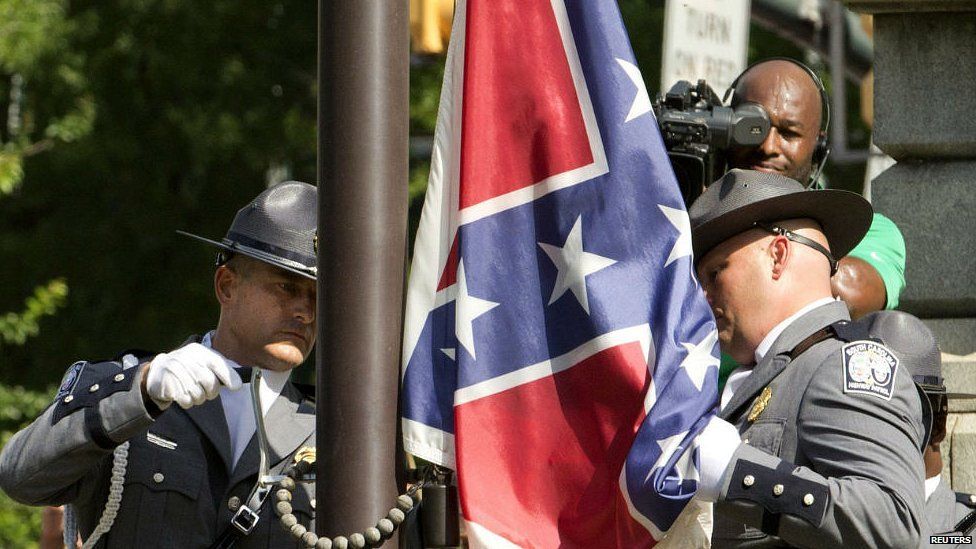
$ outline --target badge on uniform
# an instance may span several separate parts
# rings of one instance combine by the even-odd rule
[[[772,396],[771,388],[768,385],[755,400],[752,408],[747,418],[748,422],[753,422],[757,420],[762,413],[766,408]]]
[[[844,393],[866,394],[889,400],[892,396],[896,371],[899,361],[889,349],[880,343],[869,341],[855,341],[845,345],[842,350],[844,371]]]

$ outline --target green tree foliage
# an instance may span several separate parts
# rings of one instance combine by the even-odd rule
[[[45,151],[58,142],[72,142],[90,133],[95,114],[95,104],[87,88],[82,58],[70,50],[70,38],[76,29],[76,23],[67,18],[67,0],[1,0],[0,5],[0,76],[6,101],[5,126],[0,138],[0,195],[12,193],[20,184],[24,176],[23,162],[26,158]]]
[[[188,335],[209,330],[216,320],[212,289],[213,250],[173,233],[177,228],[220,239],[238,206],[265,186],[270,174],[315,182],[316,3],[304,1],[215,0],[207,2],[147,0],[0,0],[0,193],[0,353],[0,409],[24,411],[21,419],[33,418],[50,398],[48,388],[74,360],[113,357],[126,348],[169,349]],[[0,497],[0,547],[31,547],[38,540],[38,513]],[[4,437],[20,426],[2,416]],[[56,316],[43,316],[61,304],[65,307]]]
[[[0,318],[0,348],[5,344],[23,345],[28,337],[37,335],[39,331],[39,321],[44,316],[52,314],[65,303],[68,291],[67,285],[63,279],[55,279],[46,285],[35,288],[34,295],[26,299],[24,311],[19,314],[11,312]]]
[[[0,197],[14,193],[24,178],[23,159],[47,150],[57,142],[71,142],[89,133],[94,117],[94,105],[89,95],[76,57],[68,51],[67,37],[73,29],[65,14],[66,1],[61,0],[1,0],[0,5],[0,78],[7,96],[5,126],[0,134]],[[51,314],[64,303],[67,292],[66,280],[58,278],[34,289],[33,295],[27,299],[24,312],[10,312],[0,317],[0,345],[23,344],[27,337],[38,334],[40,317]],[[39,95],[32,91],[33,82],[43,82],[50,92],[51,102],[48,109],[39,108],[34,99]],[[50,74],[43,71],[47,68],[53,69]]]
[[[94,102],[87,92],[78,57],[70,54],[67,38],[73,27],[66,17],[66,2],[61,0],[0,0],[0,89],[6,98],[0,142],[0,197],[12,194],[20,187],[25,175],[24,162],[26,158],[42,153],[58,143],[72,142],[83,137],[90,132],[95,115]],[[22,312],[9,312],[0,316],[0,352],[25,343],[28,337],[37,335],[41,318],[52,314],[65,303],[68,289],[64,278],[55,278],[46,284],[37,286],[26,300]],[[50,401],[52,391],[36,392],[0,384],[0,446],[6,443],[13,434],[39,414]],[[0,494],[0,547],[27,547],[36,544],[40,530],[40,510],[16,504],[4,494]],[[43,95],[48,101],[42,107],[36,100]],[[45,91],[34,93],[35,83]]]
[[[219,239],[239,206],[273,179],[285,177],[315,182],[316,4],[305,1],[216,0],[209,2],[149,0],[0,0],[0,55],[22,43],[4,31],[10,14],[19,14],[25,35],[48,37],[51,43],[18,53],[16,66],[0,65],[0,73],[20,72],[24,82],[27,146],[50,141],[42,153],[9,157],[0,154],[0,173],[22,174],[22,181],[0,205],[0,258],[18,268],[0,269],[0,310],[18,310],[25,296],[34,293],[37,280],[65,280],[71,289],[58,315],[40,320],[41,335],[17,347],[5,346],[0,357],[0,380],[36,389],[48,386],[74,360],[109,358],[128,348],[168,349],[189,336],[214,327],[217,307],[212,294],[213,249],[175,234],[177,228]],[[9,105],[10,78],[0,93],[0,119]],[[35,295],[39,303],[51,303],[42,295]]]

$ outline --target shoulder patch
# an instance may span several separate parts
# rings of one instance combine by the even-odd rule
[[[56,401],[71,393],[81,376],[81,375],[88,363],[85,361],[78,361],[71,365],[64,375],[58,391],[54,399]]]
[[[843,387],[844,393],[868,394],[888,401],[892,398],[895,376],[899,361],[888,348],[878,342],[862,340],[849,343],[844,345],[842,353],[843,357],[844,381]]]

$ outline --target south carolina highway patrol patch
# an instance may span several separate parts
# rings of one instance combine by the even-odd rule
[[[895,377],[899,361],[889,349],[883,345],[872,341],[855,341],[845,345],[842,352],[843,356],[844,378],[844,392],[866,394],[889,400],[892,396]]]

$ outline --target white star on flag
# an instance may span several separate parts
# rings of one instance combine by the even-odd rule
[[[711,366],[719,367],[720,363],[719,359],[714,357],[711,352],[718,338],[716,330],[711,330],[701,342],[696,345],[682,341],[682,345],[689,352],[680,365],[686,372],[698,391],[701,391],[707,370]]]
[[[456,302],[456,318],[455,327],[457,340],[469,353],[472,357],[476,358],[472,323],[475,320],[500,304],[471,296],[468,292],[463,260],[459,263],[457,277],[458,291]]]
[[[690,220],[686,211],[682,209],[677,209],[659,204],[659,207],[672,225],[678,230],[679,234],[672,248],[669,256],[664,266],[666,267],[681,257],[691,256],[693,252],[691,234]]]
[[[689,432],[685,431],[658,441],[657,443],[661,449],[661,453],[652,467],[645,480],[649,479],[656,469],[663,468],[672,455],[677,449]],[[694,466],[693,457],[694,450],[698,443],[696,438],[692,443],[692,448],[687,448],[675,463],[674,469],[678,476],[678,481],[689,480],[701,480],[697,468]]]
[[[639,68],[633,64],[620,58],[616,58],[618,63],[637,88],[636,95],[626,118],[624,122],[628,122],[646,113],[651,112],[652,106],[648,93]]]
[[[585,277],[612,265],[617,261],[602,256],[583,251],[581,217],[579,215],[566,240],[563,247],[556,246],[540,242],[539,245],[552,261],[556,267],[558,272],[552,294],[548,304],[551,305],[565,293],[567,289],[571,290],[587,314],[589,314],[588,299]]]

